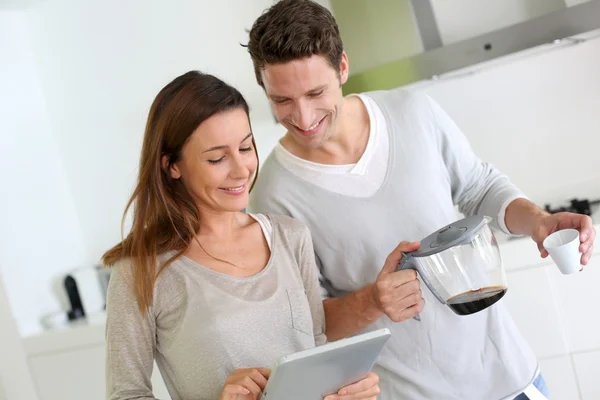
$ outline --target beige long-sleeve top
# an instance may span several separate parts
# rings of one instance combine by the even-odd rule
[[[311,237],[308,228],[302,223],[287,217],[269,216],[271,227],[271,256],[265,268],[256,275],[245,278],[232,277],[206,268],[185,257],[178,259],[159,275],[155,288],[153,305],[144,316],[140,314],[129,275],[127,262],[117,265],[112,272],[108,291],[106,340],[107,374],[107,398],[111,400],[154,399],[151,384],[152,367],[155,359],[172,399],[217,399],[227,377],[237,368],[263,367],[272,368],[278,357],[326,343],[325,322]]]

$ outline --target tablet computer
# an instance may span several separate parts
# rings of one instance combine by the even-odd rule
[[[273,369],[260,400],[322,400],[325,396],[336,393],[343,387],[356,382],[366,377],[371,370],[381,351],[391,334],[387,328],[374,331],[343,339],[320,346],[281,357]]]

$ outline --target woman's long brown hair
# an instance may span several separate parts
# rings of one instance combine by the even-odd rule
[[[127,259],[131,266],[134,289],[140,311],[143,315],[153,303],[154,286],[157,277],[169,264],[186,252],[200,227],[198,209],[180,180],[172,179],[162,165],[162,159],[165,155],[170,165],[179,162],[183,147],[197,127],[213,115],[240,108],[249,116],[249,107],[240,92],[214,76],[196,71],[190,71],[176,78],[161,90],[152,104],[147,121],[140,160],[138,182],[123,214],[122,229],[129,209],[133,206],[133,225],[127,237],[103,255],[102,260],[105,266],[112,266],[120,260]],[[173,256],[157,269],[157,256],[169,251],[176,251]],[[256,146],[252,138],[256,155]]]

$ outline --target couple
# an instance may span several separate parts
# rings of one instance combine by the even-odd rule
[[[465,137],[451,119],[427,96],[395,90],[343,97],[341,87],[348,78],[349,65],[335,20],[326,9],[309,0],[281,0],[266,11],[252,26],[248,47],[258,81],[268,97],[278,121],[288,130],[258,173],[258,160],[247,105],[238,91],[212,76],[190,71],[168,84],[157,96],[149,113],[140,163],[139,180],[129,205],[134,205],[133,227],[127,238],[104,255],[104,264],[113,265],[107,308],[107,391],[109,399],[153,399],[150,379],[155,358],[173,399],[255,399],[268,380],[270,366],[280,356],[376,328],[387,327],[393,332],[372,374],[331,397],[337,399],[417,400],[422,399],[528,399],[528,395],[549,396],[535,358],[501,303],[469,317],[460,317],[437,302],[426,288],[422,292],[414,270],[394,272],[403,251],[417,250],[419,242],[399,242],[421,238],[455,219],[454,205],[467,215],[482,214],[493,216],[498,228],[508,233],[531,236],[546,258],[541,241],[554,230],[570,227],[580,230],[583,265],[590,259],[595,232],[588,217],[567,213],[549,215],[527,200],[507,178],[473,154]],[[420,313],[422,322],[411,319]]]

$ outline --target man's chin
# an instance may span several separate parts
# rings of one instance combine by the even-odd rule
[[[313,149],[321,147],[325,141],[326,135],[320,132],[312,136],[306,136],[299,133],[295,131],[292,136],[297,145],[306,148]]]

